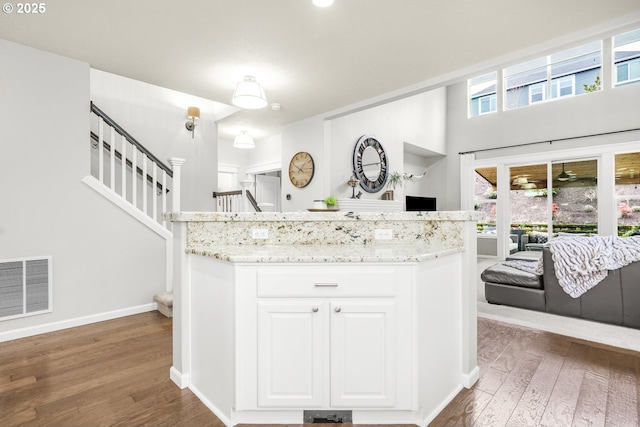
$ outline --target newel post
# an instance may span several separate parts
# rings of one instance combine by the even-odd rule
[[[181,208],[180,206],[181,192],[181,166],[186,160],[182,158],[169,158],[168,161],[172,167],[173,174],[172,197],[172,212],[179,212]]]
[[[251,190],[254,184],[254,182],[251,178],[249,174],[247,174],[245,180],[241,181],[240,184],[242,188],[241,201],[242,199],[242,212],[250,212],[252,209],[249,203],[248,197],[246,196],[246,192]]]

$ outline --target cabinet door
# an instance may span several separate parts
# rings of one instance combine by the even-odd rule
[[[346,301],[335,301],[331,303],[331,407],[363,408],[372,407],[393,407],[397,405],[396,396],[397,375],[396,304],[394,300],[386,302],[357,303]]]
[[[305,408],[320,407],[323,402],[323,378],[327,361],[325,339],[327,328],[328,309],[326,303],[276,300],[258,302],[258,407],[276,407]]]

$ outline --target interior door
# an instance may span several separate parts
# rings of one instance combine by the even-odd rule
[[[281,186],[279,177],[266,175],[256,175],[256,200],[258,204],[263,203],[273,203],[273,210],[279,212],[280,210],[280,195],[281,193],[280,188]]]

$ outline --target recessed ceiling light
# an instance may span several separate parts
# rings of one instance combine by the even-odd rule
[[[318,7],[327,7],[333,4],[334,0],[313,0],[313,4]]]

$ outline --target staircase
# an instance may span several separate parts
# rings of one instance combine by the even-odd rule
[[[92,150],[91,161],[91,174],[82,181],[164,239],[166,248],[166,292],[155,294],[154,299],[160,312],[171,318],[173,301],[172,289],[173,269],[173,236],[171,223],[166,220],[163,213],[180,210],[180,169],[185,159],[171,158],[168,166],[161,161],[132,136],[92,102],[91,107],[91,129],[90,138]]]

